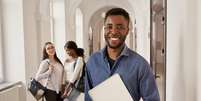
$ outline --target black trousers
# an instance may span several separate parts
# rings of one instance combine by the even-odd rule
[[[61,99],[61,94],[59,93],[60,94],[55,93],[57,92],[49,89],[46,89],[45,94],[44,93],[46,101],[63,101],[62,97]]]

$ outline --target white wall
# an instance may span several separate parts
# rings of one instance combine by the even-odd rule
[[[34,77],[37,70],[38,69],[41,57],[40,55],[41,50],[40,43],[40,36],[37,30],[37,18],[36,14],[37,6],[37,1],[35,0],[23,0],[23,16],[24,38],[25,61],[25,72],[26,84],[28,84],[28,82],[30,79],[30,77]],[[28,96],[26,97],[27,101],[34,101],[29,92],[26,92]]]
[[[40,54],[40,39],[37,30],[37,19],[35,13],[36,15],[36,4],[37,4],[36,0],[24,0],[23,3],[23,10],[24,26],[23,24],[24,30],[24,35],[25,53],[24,52],[25,56],[26,76],[26,80],[29,80],[30,77],[35,75],[36,71],[38,68],[41,57]]]
[[[3,35],[2,34],[2,14],[1,1],[0,4],[0,82],[2,82],[4,77],[2,76],[4,76],[3,67],[4,66],[3,63],[3,50],[2,41],[3,43],[2,39]]]
[[[2,0],[2,2],[3,20],[2,20],[4,25],[3,26],[3,42],[4,40],[3,48],[5,59],[4,57],[5,65],[5,77],[7,81],[21,81],[25,82],[25,65],[24,46],[24,40],[23,21],[23,11],[22,0]]]
[[[167,11],[167,76],[166,87],[167,85],[166,92],[166,101],[200,101],[195,99],[198,97],[197,88],[198,87],[197,82],[198,78],[197,73],[201,74],[201,71],[198,71],[198,64],[197,66],[198,60],[197,62],[199,52],[197,51],[198,43],[197,38],[199,34],[198,34],[197,30],[199,27],[195,24],[199,23],[197,22],[198,18],[197,14],[198,14],[197,10],[200,5],[195,5],[198,4],[196,0],[168,0],[167,5],[168,10]]]
[[[198,33],[197,31],[198,38],[197,36],[198,43],[197,41],[198,46],[197,55],[197,64],[198,62],[197,69],[197,79],[198,77],[197,85],[197,89],[198,87],[197,92],[197,101],[201,101],[201,85],[200,87],[201,83],[201,61],[200,63],[201,59],[201,18],[200,20],[201,16],[201,0],[197,0],[197,5],[195,6],[199,7],[197,9],[198,16],[197,14],[197,21],[198,19],[197,23],[197,27]]]

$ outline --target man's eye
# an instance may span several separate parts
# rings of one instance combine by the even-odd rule
[[[123,26],[117,26],[116,28],[119,30],[125,29],[125,27]]]
[[[109,26],[109,29],[112,29],[112,26]]]
[[[105,28],[109,29],[112,29],[112,26],[108,26]]]

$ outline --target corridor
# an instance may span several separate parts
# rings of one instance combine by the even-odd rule
[[[106,11],[114,7],[118,7],[123,8],[129,12],[131,20],[129,27],[129,33],[126,40],[126,44],[129,48],[143,56],[149,63],[154,74],[159,91],[161,101],[201,101],[201,74],[201,15],[201,0],[0,0],[0,101],[36,101],[27,89],[28,84],[31,77],[34,77],[39,66],[42,56],[42,50],[45,43],[49,41],[55,44],[56,53],[58,57],[63,63],[66,57],[65,54],[64,46],[67,41],[72,40],[76,42],[79,47],[85,49],[85,62],[95,52],[97,52],[105,46],[104,31],[104,18]]]

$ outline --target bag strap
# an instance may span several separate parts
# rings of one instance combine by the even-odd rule
[[[81,75],[79,78],[80,78],[84,75],[85,69],[86,64],[84,60],[83,59],[83,64],[81,72],[80,76]],[[77,60],[76,60],[73,66],[74,66],[74,70],[77,63]]]
[[[77,87],[79,83],[80,79],[81,81],[82,76],[84,76],[85,71],[85,67],[86,63],[83,61],[82,71],[81,69],[80,74],[78,80],[77,80],[73,83],[75,87]],[[77,61],[76,60],[76,62],[77,62]],[[76,63],[75,62],[75,64],[76,64]],[[74,64],[74,66],[75,66],[75,65]]]
[[[45,83],[44,87],[46,87],[48,83],[48,82],[50,79],[51,73],[48,77],[46,82]],[[50,66],[50,62],[48,61],[47,60],[48,66]]]
[[[74,71],[77,63],[77,59],[76,58],[74,65],[73,63],[74,70],[72,71]],[[79,80],[75,80],[77,81],[73,82],[73,86],[76,86],[76,82]]]

